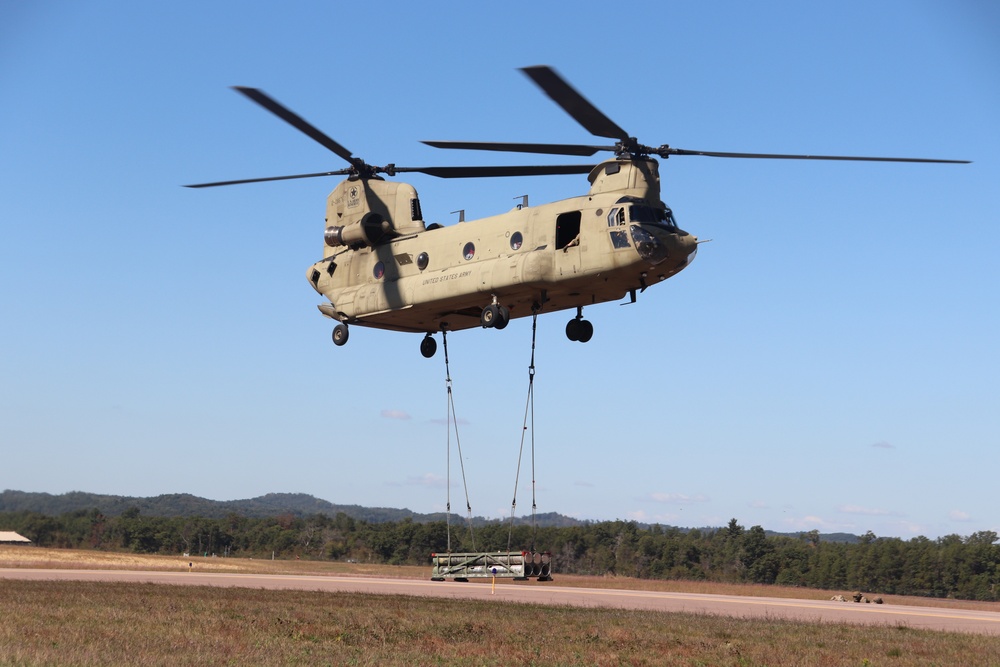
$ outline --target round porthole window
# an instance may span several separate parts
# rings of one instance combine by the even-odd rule
[[[463,255],[466,260],[470,260],[474,258],[475,252],[475,247],[472,242],[468,242],[464,247],[463,251]]]
[[[428,266],[429,260],[429,255],[425,252],[423,252],[418,255],[417,260],[417,265],[419,270],[424,270]]]
[[[510,245],[511,249],[515,250],[519,250],[523,243],[523,238],[521,232],[515,232],[510,239]]]
[[[376,279],[382,279],[384,275],[385,269],[384,264],[381,260],[374,265],[373,274]]]

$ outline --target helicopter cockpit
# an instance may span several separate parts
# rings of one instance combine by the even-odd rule
[[[616,249],[623,249],[632,245],[641,257],[654,266],[666,260],[670,254],[670,248],[677,245],[679,237],[688,236],[677,225],[671,210],[664,205],[654,207],[644,200],[633,197],[623,197],[615,203],[620,204],[608,214],[608,226],[613,228],[611,232],[611,242]],[[628,236],[623,229],[628,226]]]
[[[697,240],[677,226],[673,211],[662,203],[658,206],[650,206],[647,202],[624,196],[618,203],[628,204],[629,233],[636,250],[642,258],[654,266],[663,263],[669,258],[683,258],[683,266],[689,264],[697,251]]]
[[[651,206],[642,200],[630,197],[623,197],[617,202],[621,204],[631,203],[628,207],[628,218],[634,224],[651,224],[666,227],[668,231],[677,233],[679,230],[671,209],[665,206],[661,208]]]

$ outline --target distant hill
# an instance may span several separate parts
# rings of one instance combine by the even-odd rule
[[[334,516],[341,512],[355,519],[373,523],[396,522],[408,519],[420,523],[445,521],[445,513],[420,514],[407,509],[363,507],[358,505],[337,505],[307,494],[274,493],[250,499],[225,501],[210,500],[189,494],[168,494],[152,497],[136,497],[104,495],[76,491],[58,495],[10,490],[5,490],[0,495],[0,512],[30,511],[52,516],[95,509],[109,516],[116,516],[134,507],[144,515],[170,518],[174,517],[197,516],[209,518],[223,518],[231,514],[259,518],[283,515],[304,516],[319,514]],[[536,525],[558,527],[580,525],[584,522],[556,513],[536,514]],[[452,514],[452,521],[464,521],[464,517]],[[485,523],[490,520],[478,517],[475,523]],[[529,521],[531,517],[520,517],[519,522]]]
[[[357,505],[337,505],[308,494],[274,493],[249,499],[225,501],[217,501],[186,494],[168,494],[152,497],[134,497],[96,494],[76,491],[58,495],[10,490],[5,490],[0,495],[0,512],[28,511],[53,516],[96,509],[108,516],[117,516],[134,507],[143,515],[169,518],[193,516],[220,518],[233,514],[255,518],[271,517],[288,514],[299,517],[321,514],[333,516],[341,512],[352,518],[372,523],[398,522],[408,519],[418,523],[445,521],[445,513],[420,514],[407,509],[365,507]],[[591,524],[597,522],[580,520],[554,512],[536,514],[535,521],[539,527],[567,527]],[[848,533],[820,534],[822,541],[856,543],[859,537]],[[499,520],[474,517],[473,524],[495,523]],[[766,531],[768,535],[798,537],[800,533],[778,533]],[[530,523],[529,515],[515,519],[516,523]],[[466,518],[452,513],[452,522],[463,522]],[[701,531],[718,530],[720,527],[703,527]],[[640,528],[648,529],[650,524],[638,524]],[[679,528],[685,532],[691,529]]]

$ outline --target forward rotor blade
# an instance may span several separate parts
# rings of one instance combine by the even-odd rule
[[[352,170],[340,170],[316,173],[270,177],[226,181],[186,185],[183,187],[194,188],[200,188],[222,186],[251,183],[273,181],[340,175],[346,175],[352,173]]]
[[[670,147],[662,147],[657,153],[662,157],[668,157],[672,155],[689,155],[734,158],[785,159],[809,160],[862,161],[887,162],[934,163],[948,163],[967,164],[971,162],[967,160],[958,160],[914,158],[851,156],[802,155],[790,154],[750,153],[703,151],[688,150]]]
[[[376,168],[376,172],[393,174],[400,173],[421,173],[441,178],[463,178],[580,174],[589,173],[595,165],[543,165],[521,166],[482,166],[460,167],[399,167],[392,165],[388,167]],[[201,188],[284,180],[329,176],[340,176],[352,174],[353,170],[345,169],[343,170],[295,175],[235,180],[185,185],[189,188]]]
[[[628,141],[629,134],[611,120],[565,81],[551,68],[546,65],[521,68],[547,95],[593,135]]]
[[[458,167],[422,167],[416,168],[396,167],[395,172],[417,172],[441,178],[467,178],[521,176],[581,174],[589,173],[595,165],[535,165],[533,166],[480,166]]]
[[[235,86],[234,89],[302,132],[346,161],[360,171],[364,170],[365,164],[360,158],[354,157],[350,151],[302,118],[270,97],[261,90],[252,88]]]
[[[583,156],[590,156],[599,151],[616,151],[616,146],[596,146],[565,144],[519,143],[490,142],[424,141],[422,143],[436,148],[514,152]]]

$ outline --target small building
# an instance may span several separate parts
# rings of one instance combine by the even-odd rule
[[[0,531],[0,545],[18,544],[29,545],[33,543],[28,539],[13,531]]]

